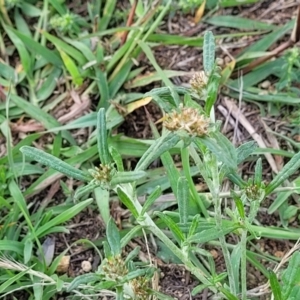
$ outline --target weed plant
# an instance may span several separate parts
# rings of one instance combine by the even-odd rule
[[[237,172],[239,164],[249,157],[255,149],[255,144],[250,142],[235,148],[220,131],[218,122],[214,118],[213,108],[218,92],[219,72],[214,63],[214,39],[211,31],[205,34],[204,55],[204,70],[192,79],[192,93],[185,92],[183,102],[177,97],[168,102],[170,108],[166,111],[163,123],[164,127],[161,136],[152,123],[153,134],[157,138],[140,159],[133,171],[125,171],[120,154],[109,143],[107,136],[106,116],[104,108],[99,109],[97,116],[97,141],[100,166],[89,170],[80,170],[53,156],[38,149],[27,146],[21,147],[20,151],[28,158],[50,167],[70,177],[87,183],[75,191],[76,205],[52,219],[50,213],[44,217],[48,222],[35,228],[24,201],[19,203],[28,231],[24,241],[26,257],[30,260],[34,242],[41,248],[39,239],[48,234],[57,225],[72,215],[90,204],[96,196],[83,200],[87,196],[94,192],[108,198],[115,193],[136,219],[134,225],[122,239],[116,226],[111,218],[107,222],[107,241],[103,243],[105,256],[98,270],[93,273],[79,276],[70,282],[56,276],[54,272],[58,259],[50,267],[52,274],[47,275],[55,282],[53,288],[57,288],[92,298],[103,289],[112,289],[116,294],[116,299],[147,299],[153,294],[164,300],[164,296],[149,288],[148,285],[155,270],[151,264],[138,268],[132,259],[138,254],[139,248],[135,249],[126,257],[122,257],[122,250],[126,245],[139,231],[151,233],[165,245],[199,281],[199,285],[191,292],[195,295],[207,287],[214,295],[224,299],[248,299],[247,290],[247,246],[249,241],[260,237],[261,233],[253,224],[262,201],[300,167],[300,153],[296,154],[282,169],[269,184],[265,185],[262,179],[262,159],[257,159],[254,177],[245,182]],[[137,181],[145,177],[147,168],[158,157],[164,166],[178,205],[178,211],[148,211],[161,194],[160,185],[153,190],[142,206],[137,197]],[[217,273],[210,253],[203,248],[204,243],[217,239],[222,250],[226,267],[223,273]],[[190,171],[190,159],[197,168],[209,189],[208,201],[214,209],[209,211],[206,204],[197,192]],[[276,275],[272,277],[272,289],[283,299],[290,299],[298,290],[290,286],[295,279],[288,269],[281,279],[286,281],[288,271],[290,275],[284,289],[280,291]],[[227,208],[223,212],[221,193],[223,183],[228,178],[234,186],[230,194],[235,204],[232,209]],[[38,276],[25,276],[31,273],[26,269],[10,279],[14,281],[23,277],[35,279],[32,283],[36,294],[45,294],[49,300],[49,289],[44,291],[44,286]],[[169,150],[179,144],[183,173],[178,172]],[[229,233],[234,234],[238,242],[230,249],[225,238]],[[12,189],[17,185],[12,180],[10,184]],[[97,201],[100,211],[103,200]],[[164,228],[169,228],[171,235],[165,233]],[[165,107],[165,103],[158,103],[161,107]],[[20,195],[16,195],[20,199],[25,199]],[[201,107],[202,99],[205,104]],[[13,290],[12,282],[9,286]]]

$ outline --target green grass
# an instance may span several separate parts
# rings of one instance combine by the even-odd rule
[[[0,95],[5,95],[5,101],[0,102],[0,138],[5,140],[6,154],[0,158],[0,294],[3,299],[21,290],[28,299],[50,299],[62,292],[68,293],[72,299],[97,299],[99,293],[109,290],[116,299],[174,299],[156,290],[150,283],[157,270],[150,261],[146,263],[139,260],[139,247],[124,255],[123,248],[136,237],[142,238],[148,248],[149,234],[161,249],[155,254],[160,258],[184,265],[199,284],[191,291],[193,296],[207,288],[222,299],[251,299],[246,275],[250,264],[262,273],[275,299],[297,299],[300,290],[296,284],[299,273],[299,256],[296,251],[299,230],[290,226],[289,220],[297,218],[298,204],[291,204],[290,198],[298,202],[299,184],[298,171],[300,164],[299,143],[282,134],[272,133],[274,137],[288,145],[285,149],[258,147],[251,141],[236,147],[222,132],[215,115],[217,97],[225,95],[257,105],[262,114],[277,116],[287,106],[299,111],[298,89],[294,84],[299,78],[298,49],[292,47],[281,56],[256,66],[241,78],[233,78],[238,69],[249,67],[255,60],[270,54],[270,47],[279,42],[294,26],[294,20],[280,26],[233,16],[218,16],[219,8],[240,5],[240,1],[207,1],[206,10],[201,22],[231,29],[230,34],[214,35],[209,31],[198,37],[188,37],[158,32],[162,21],[177,10],[184,9],[194,12],[202,2],[164,1],[164,4],[147,5],[138,0],[133,26],[125,26],[131,5],[126,12],[117,9],[117,1],[89,1],[85,13],[81,16],[70,10],[64,1],[52,0],[7,1],[0,1],[0,52]],[[192,89],[174,86],[171,77],[186,76],[187,72],[161,69],[152,50],[155,45],[186,45],[203,49],[203,72],[192,80]],[[59,233],[70,234],[68,224],[87,208],[100,214],[106,228],[106,236],[92,241],[83,236],[60,253],[54,252],[55,243],[51,236]],[[125,115],[142,106],[150,100],[159,106],[164,117],[162,131],[149,119],[153,139],[143,140],[114,134],[116,129],[123,124]],[[61,259],[66,257],[75,244],[94,250],[101,259],[99,268],[88,273],[71,278],[57,272]],[[224,38],[237,39],[244,36],[256,37],[256,41],[242,51],[235,59],[234,63],[221,70],[215,64],[215,43]],[[91,111],[62,125],[52,114],[53,109],[74,95],[80,100],[93,99]],[[260,250],[254,242],[260,238],[295,241],[295,249],[281,260]],[[286,158],[284,167],[265,184],[263,157],[270,154]],[[41,123],[44,131],[17,136],[10,125],[23,118]],[[110,215],[110,203],[117,199],[131,214],[120,231]],[[264,200],[274,194],[272,203],[268,208],[268,214],[278,214],[278,226],[261,225],[258,216]],[[57,205],[43,201],[43,192],[59,180],[63,200]],[[221,248],[226,268],[223,273],[218,273],[213,259],[205,245]],[[245,180],[238,168],[246,161],[253,161],[255,168],[251,177]],[[136,61],[143,52],[155,70],[144,75],[145,68],[136,66]],[[90,128],[87,140],[81,143],[72,135],[75,129]],[[271,78],[276,82],[276,90],[267,93],[260,87],[260,83]],[[161,83],[161,87],[140,94],[130,90],[136,88],[147,89],[147,85],[154,82]],[[299,123],[296,114],[288,117],[290,130],[297,133]],[[207,191],[198,190],[195,178],[201,178],[207,187]],[[132,169],[127,169],[127,158],[134,158],[137,162]],[[74,178],[74,190],[68,187],[66,178]],[[271,272],[263,261],[278,267]],[[223,188],[228,181],[232,189],[224,193]],[[126,31],[129,35],[122,45],[121,38]],[[152,163],[159,160],[162,166],[155,167]],[[280,264],[290,259],[287,267]],[[247,0],[245,4],[258,2]],[[123,113],[115,105],[121,105]]]

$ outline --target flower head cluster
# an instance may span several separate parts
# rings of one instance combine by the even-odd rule
[[[89,170],[94,179],[95,182],[99,185],[105,187],[109,186],[109,184],[116,171],[112,164],[105,165],[101,164],[97,167],[93,168],[95,169]]]
[[[78,18],[78,16],[72,13],[68,12],[67,13],[61,16],[57,15],[55,15],[50,19],[50,23],[51,27],[58,30],[63,33],[65,33],[73,30]]]
[[[175,111],[175,110],[170,113],[166,115],[163,123],[166,128],[171,131],[175,131],[182,130],[186,131],[188,134],[198,136],[203,136],[208,134],[208,127],[211,121],[203,115],[200,114],[197,109],[189,107],[183,107],[181,106],[179,111]]]
[[[196,73],[190,81],[191,86],[194,91],[200,96],[205,95],[206,88],[208,83],[208,78],[205,72],[203,71]]]
[[[145,300],[149,299],[149,294],[147,290],[148,288],[149,283],[149,279],[146,277],[136,277],[138,278],[134,278],[131,282],[131,286],[135,296],[136,296],[136,298],[141,300]]]
[[[128,270],[125,264],[125,262],[122,258],[121,255],[115,255],[117,256],[113,256],[106,259],[103,266],[102,265],[102,270],[109,279],[116,280],[121,279],[126,275],[128,274]]]

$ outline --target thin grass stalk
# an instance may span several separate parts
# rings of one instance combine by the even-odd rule
[[[236,289],[234,275],[231,263],[229,250],[228,250],[224,234],[221,234],[219,238],[220,244],[224,258],[226,266],[229,281],[230,291],[232,294],[236,295]],[[216,225],[217,229],[221,232],[223,232],[222,227],[222,217],[221,202],[221,198],[218,196],[216,196],[215,203]]]
[[[247,229],[243,230],[240,243],[241,245],[241,280],[242,300],[247,300],[247,288],[246,267],[247,257],[246,253],[247,239],[247,235],[248,231],[246,230]]]

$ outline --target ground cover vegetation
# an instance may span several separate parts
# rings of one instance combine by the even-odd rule
[[[201,1],[128,1],[0,0],[0,7],[0,227],[0,297],[6,299],[291,299],[300,298],[299,278],[300,274],[299,233],[299,169],[300,165],[299,138],[299,51],[296,45],[299,39],[298,7],[295,0],[274,5],[269,1],[239,0]],[[180,286],[175,278],[179,271]]]

